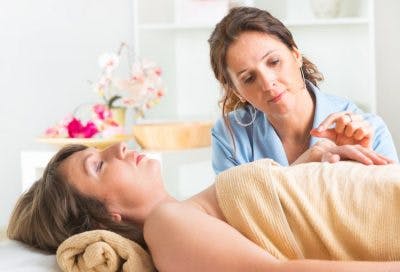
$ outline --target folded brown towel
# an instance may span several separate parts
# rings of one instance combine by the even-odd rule
[[[57,261],[61,269],[66,272],[76,272],[81,271],[94,272],[117,271],[132,272],[137,271],[149,272],[156,271],[150,256],[141,246],[136,243],[113,232],[104,230],[93,230],[74,235],[67,239],[58,247],[57,254]]]

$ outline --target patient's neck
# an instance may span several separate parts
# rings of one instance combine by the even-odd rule
[[[146,202],[146,204],[139,207],[132,208],[132,205],[130,208],[126,209],[125,214],[129,221],[133,223],[139,227],[143,228],[145,222],[149,215],[160,206],[164,204],[169,203],[178,202],[178,200],[177,200],[168,194],[165,194],[163,197],[155,198],[150,201]]]

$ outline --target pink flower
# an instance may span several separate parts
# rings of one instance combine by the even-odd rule
[[[157,91],[157,96],[160,97],[164,96],[164,91],[165,90],[161,89]]]
[[[98,119],[103,120],[110,118],[112,114],[111,113],[111,112],[106,105],[102,104],[97,104],[93,106],[93,110],[96,114],[98,118]]]
[[[73,118],[67,126],[68,134],[70,138],[90,138],[98,132],[98,130],[95,124],[91,121],[87,122],[87,123],[84,127],[80,120]]]
[[[119,106],[120,107],[141,108],[145,110],[147,104],[156,99],[157,101],[164,96],[164,90],[158,91],[163,88],[162,77],[163,72],[161,68],[151,61],[138,59],[131,63],[129,57],[131,52],[129,46],[122,42],[117,52],[113,53],[103,54],[99,59],[99,64],[101,68],[101,72],[99,80],[95,83],[94,89],[99,96],[104,100],[105,104],[112,108]],[[93,120],[100,132],[103,130],[103,124],[107,119],[112,118],[101,108],[94,108],[95,115]],[[125,77],[126,69],[120,69],[121,62],[126,60],[126,56],[130,67],[127,75]],[[122,54],[123,50],[128,50],[128,54]],[[113,99],[118,96],[117,100]]]
[[[162,74],[162,69],[160,67],[156,67],[155,69],[154,67],[154,73],[158,76],[160,77]]]
[[[102,55],[101,55],[98,60],[99,66],[103,69],[107,70],[111,72],[112,71],[118,67],[119,63],[119,55],[118,55],[114,53],[106,53]]]
[[[48,137],[58,137],[62,136],[61,133],[61,129],[62,128],[54,126],[56,127],[51,127],[46,129],[45,134]]]

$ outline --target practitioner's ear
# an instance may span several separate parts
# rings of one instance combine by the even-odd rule
[[[115,212],[111,212],[111,216],[113,221],[118,223],[121,222],[122,218],[120,214]]]
[[[301,68],[303,64],[303,60],[301,52],[295,47],[293,47],[292,50],[291,49],[294,58],[299,67],[300,68]]]

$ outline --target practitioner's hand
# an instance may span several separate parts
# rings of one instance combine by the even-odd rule
[[[344,111],[331,114],[315,129],[311,130],[310,134],[316,137],[326,138],[332,141],[338,145],[360,145],[364,147],[371,147],[374,131],[372,126],[368,122],[364,120],[362,116],[348,111]]]
[[[328,156],[324,156],[324,154],[329,152],[333,150],[337,145],[331,141],[326,139],[322,139],[308,149],[291,164],[293,165],[302,163],[313,162],[318,162],[322,161],[323,156],[325,158],[323,159],[328,159]]]
[[[377,153],[371,149],[364,147],[360,145],[342,145],[334,147],[329,150],[325,150],[322,154],[321,159],[322,162],[327,162],[334,163],[343,160],[350,160],[359,162],[368,165],[383,165],[391,163],[395,163],[390,159],[385,157]]]
[[[368,148],[364,147],[360,145],[343,145],[339,146],[329,140],[324,139],[319,141],[300,156],[293,164],[296,164],[308,162],[328,162],[332,163],[337,162],[343,160],[350,160],[359,162],[368,165],[384,165],[389,163],[393,163],[393,161],[383,156],[378,154],[374,151]]]

